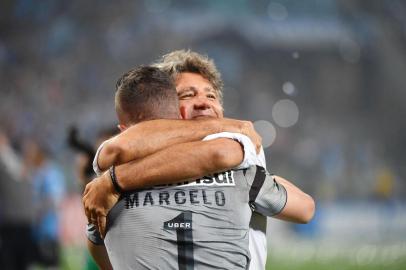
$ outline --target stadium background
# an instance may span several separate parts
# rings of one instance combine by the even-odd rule
[[[88,142],[95,141],[98,131],[116,122],[113,106],[114,85],[117,78],[131,67],[152,62],[165,53],[176,49],[187,48],[207,54],[214,59],[225,80],[225,116],[253,121],[263,137],[267,160],[271,171],[292,180],[317,200],[317,213],[313,223],[297,226],[272,220],[269,224],[269,269],[384,269],[400,269],[406,265],[406,182],[405,150],[406,142],[405,102],[406,98],[406,4],[400,0],[387,1],[315,0],[300,1],[286,0],[273,1],[265,0],[206,1],[188,0],[103,1],[5,0],[0,3],[0,129],[9,139],[17,154],[21,154],[23,142],[27,137],[39,139],[62,169],[68,190],[62,211],[65,225],[61,232],[64,248],[63,269],[79,269],[83,263],[84,238],[82,225],[84,219],[80,212],[80,191],[75,170],[75,154],[67,145],[66,140],[69,126],[76,125]]]

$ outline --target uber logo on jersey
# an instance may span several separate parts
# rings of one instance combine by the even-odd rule
[[[192,227],[192,223],[190,222],[165,222],[164,224],[164,228],[167,229],[191,229]]]
[[[192,212],[188,211],[184,211],[186,212],[183,212],[176,217],[171,220],[164,222],[164,229],[173,230],[192,230]]]

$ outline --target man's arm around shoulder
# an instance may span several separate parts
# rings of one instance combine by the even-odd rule
[[[277,215],[273,217],[287,221],[304,224],[309,222],[313,217],[315,213],[315,202],[312,197],[301,190],[293,184],[287,180],[279,176],[273,175],[274,178],[278,183],[283,185],[286,190],[287,194],[287,201],[284,209]]]
[[[198,141],[210,134],[226,131],[241,133],[247,135],[252,141],[259,152],[261,142],[261,138],[255,131],[251,122],[224,118],[226,119],[185,120],[169,120],[161,119],[142,122],[130,127],[120,134],[105,142],[96,156],[95,163],[100,171],[105,171],[111,166],[125,163],[134,160],[139,159],[175,144]]]

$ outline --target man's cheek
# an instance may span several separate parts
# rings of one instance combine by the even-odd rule
[[[180,113],[183,120],[188,119],[187,114],[187,110],[185,106],[180,106]]]
[[[223,115],[224,111],[222,107],[221,106],[217,106],[219,107],[216,107],[216,114],[218,118],[223,118]]]

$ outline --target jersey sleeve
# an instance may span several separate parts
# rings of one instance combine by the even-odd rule
[[[99,147],[96,152],[93,162],[93,169],[97,176],[99,176],[103,173],[100,168],[98,164],[98,158],[100,154],[100,152],[108,140],[107,140],[103,142]]]
[[[258,165],[264,167],[265,167],[265,162],[264,153],[262,147],[259,155],[257,155],[255,147],[251,140],[246,136],[242,134],[238,133],[224,132],[213,134],[204,137],[203,141],[216,139],[221,138],[227,138],[232,139],[239,142],[243,146],[244,152],[244,158],[242,162],[236,167],[233,169],[242,169],[247,168],[254,165]]]
[[[90,242],[91,241],[93,244],[98,245],[104,245],[104,241],[101,237],[99,232],[97,228],[94,224],[91,223],[86,226],[86,235]]]
[[[251,170],[247,171],[247,180],[250,185],[249,198],[249,204],[252,210],[257,212],[265,216],[273,216],[279,214],[283,210],[286,205],[287,199],[287,193],[285,187],[276,181],[273,176],[268,173],[264,168],[259,166],[251,167]]]

